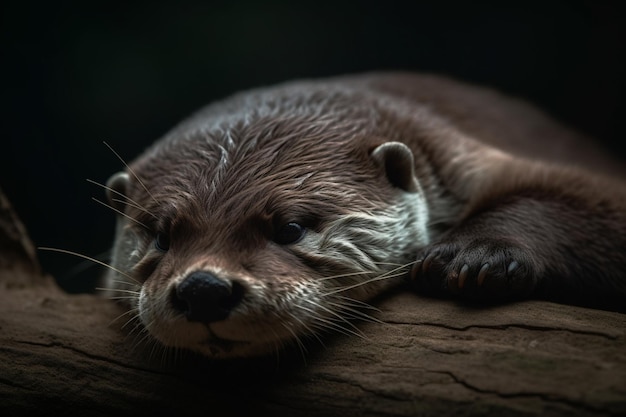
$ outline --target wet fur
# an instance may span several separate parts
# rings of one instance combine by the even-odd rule
[[[359,314],[358,305],[409,276],[419,291],[482,301],[499,301],[535,296],[626,311],[626,192],[622,181],[607,178],[623,173],[621,165],[604,156],[583,139],[519,102],[492,92],[437,77],[396,73],[299,82],[243,93],[205,108],[173,130],[132,163],[115,204],[127,217],[119,216],[112,264],[119,272],[111,271],[107,278],[112,295],[121,290],[138,291],[131,301],[144,327],[164,345],[191,349],[213,357],[244,356],[266,353],[324,329],[355,332],[346,318]],[[247,289],[243,301],[226,320],[210,324],[190,322],[171,308],[171,291],[190,271],[207,270],[229,282],[238,281]],[[301,243],[279,246],[271,240],[278,226],[295,219],[309,229]],[[155,249],[154,238],[160,231],[169,234],[172,244],[166,253]]]

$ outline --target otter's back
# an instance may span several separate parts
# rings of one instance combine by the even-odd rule
[[[461,131],[483,142],[519,156],[566,164],[572,164],[614,175],[626,176],[626,172],[622,163],[611,156],[591,139],[560,124],[547,115],[521,100],[505,96],[489,88],[473,86],[439,76],[402,73],[385,73],[381,74],[369,74],[352,80],[356,83],[365,86],[369,89],[412,101],[417,104],[426,106],[435,113],[447,119]]]

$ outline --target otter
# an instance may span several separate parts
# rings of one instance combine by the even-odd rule
[[[355,333],[350,319],[364,316],[363,309],[371,298],[405,282],[414,290],[432,296],[446,296],[473,303],[500,303],[532,297],[626,312],[626,190],[623,166],[595,147],[592,141],[562,126],[529,105],[484,87],[475,87],[440,76],[403,73],[372,73],[326,79],[297,81],[248,91],[209,105],[174,128],[107,183],[109,202],[118,213],[111,268],[104,279],[111,295],[123,294],[145,331],[164,346],[194,351],[212,358],[242,357],[266,354],[327,330]]]

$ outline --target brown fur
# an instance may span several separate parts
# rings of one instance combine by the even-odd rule
[[[208,107],[181,124],[132,163],[129,179],[117,188],[128,198],[121,206],[133,222],[121,217],[112,264],[138,281],[136,306],[155,322],[143,324],[164,344],[194,349],[214,356],[251,355],[324,327],[347,329],[342,320],[348,295],[353,304],[377,294],[397,280],[391,263],[400,265],[417,258],[410,274],[418,290],[486,301],[500,301],[532,295],[626,311],[626,188],[621,180],[604,177],[625,172],[622,167],[580,137],[522,103],[485,89],[471,87],[438,77],[396,73],[378,74],[294,83],[244,93]],[[187,323],[166,298],[194,271],[208,271],[232,288],[241,285],[243,294],[226,319],[204,324]],[[279,245],[273,241],[281,226],[294,221],[309,230],[302,243]],[[156,235],[169,237],[169,249],[164,253],[153,248]],[[427,207],[427,214],[404,204],[422,199]],[[177,341],[180,328],[202,341]],[[120,276],[112,272],[109,282],[114,289]],[[246,347],[234,347],[244,337]],[[316,305],[306,304],[309,297]],[[246,339],[247,332],[257,335]]]

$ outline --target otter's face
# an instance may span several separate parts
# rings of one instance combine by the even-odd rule
[[[113,295],[131,294],[131,305],[145,330],[165,346],[187,349],[212,357],[251,356],[265,354],[327,330],[353,334],[358,332],[349,319],[362,317],[363,302],[401,280],[410,267],[416,249],[427,244],[427,211],[422,190],[414,175],[413,156],[407,145],[373,140],[328,142],[315,138],[255,141],[253,147],[228,146],[204,137],[164,145],[131,165],[130,171],[114,175],[109,182],[111,203],[120,210],[111,271],[107,283]]]

